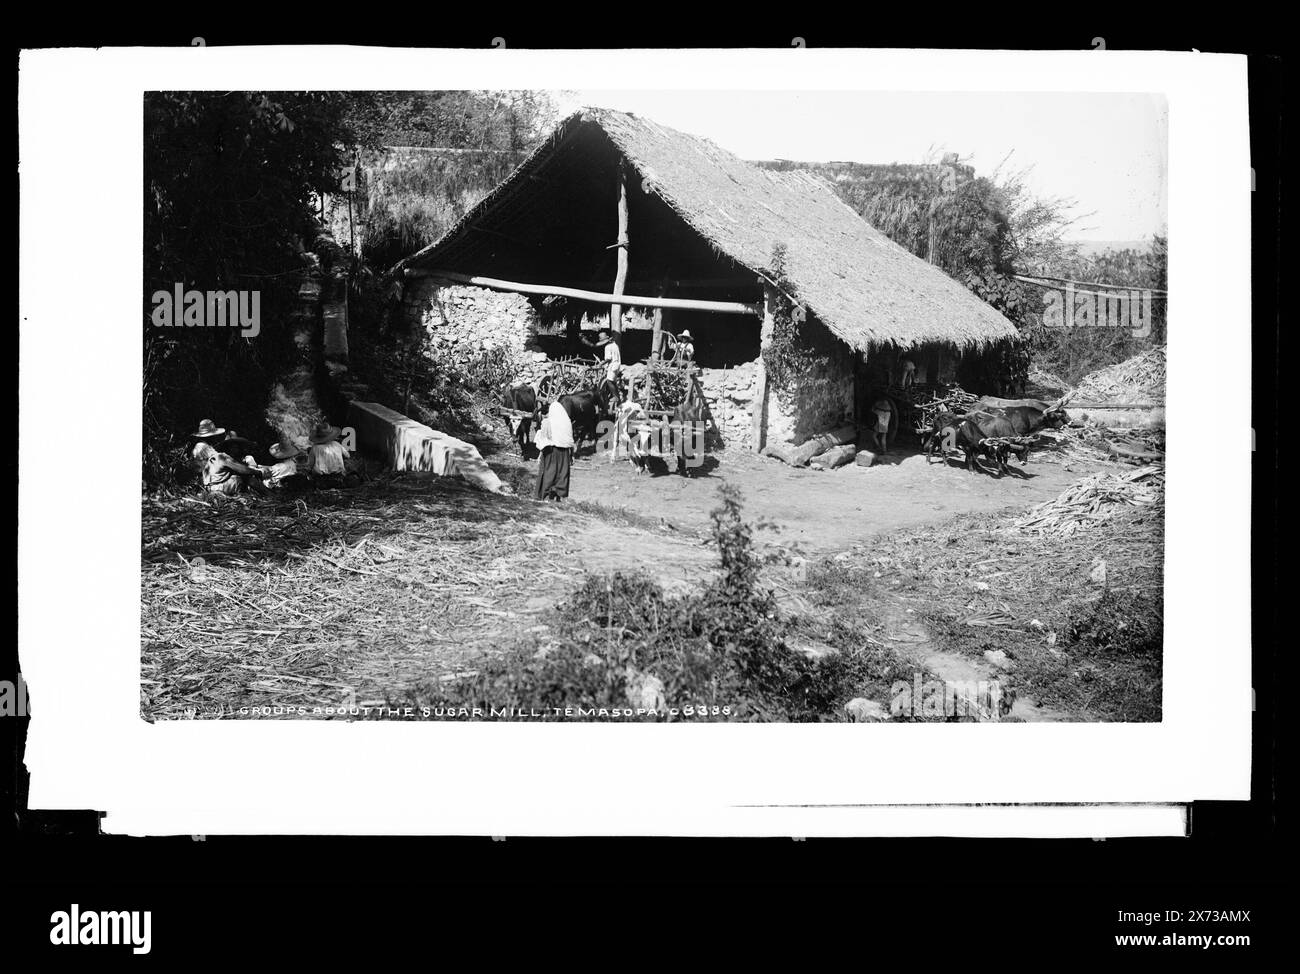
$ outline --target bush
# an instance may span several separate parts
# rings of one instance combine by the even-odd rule
[[[1163,616],[1161,600],[1135,594],[1106,591],[1099,600],[1076,610],[1067,622],[1066,633],[1071,641],[1087,651],[1117,655],[1153,657],[1159,662],[1163,648]]]
[[[690,715],[669,713],[669,708],[701,707],[718,719],[795,721],[844,719],[843,705],[879,676],[880,659],[848,649],[816,660],[789,648],[785,640],[793,628],[779,613],[774,594],[760,585],[760,574],[768,560],[754,551],[752,526],[743,520],[740,492],[723,485],[720,505],[713,513],[712,538],[719,552],[720,572],[699,593],[668,597],[654,580],[641,573],[615,573],[607,577],[589,575],[554,614],[551,640],[488,662],[474,677],[429,688],[411,701],[416,707],[497,709],[606,708],[636,706],[648,677],[661,683],[664,707],[649,708],[643,719],[674,720]],[[711,713],[713,707],[730,709],[730,713]]]

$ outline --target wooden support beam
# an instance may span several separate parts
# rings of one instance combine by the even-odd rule
[[[616,243],[617,251],[617,266],[613,294],[617,297],[624,294],[628,272],[628,250],[629,246],[628,225],[628,207],[625,163],[620,159],[618,170],[618,199],[617,212],[618,238]],[[623,334],[622,304],[613,302],[610,309],[610,324],[615,342],[621,351]]]
[[[767,423],[766,418],[769,389],[769,384],[762,353],[771,345],[774,334],[777,291],[770,283],[764,282],[763,288],[764,292],[763,317],[760,334],[760,354],[756,364],[756,386],[752,409],[751,449],[757,452],[762,450],[766,444]]]
[[[457,283],[516,293],[565,297],[601,304],[619,304],[623,306],[691,310],[719,313],[761,316],[763,312],[761,305],[738,302],[727,302],[698,299],[620,295],[551,285],[516,282],[500,279],[469,275],[447,270],[435,269],[428,270],[407,268],[403,273],[409,277],[429,277]]]

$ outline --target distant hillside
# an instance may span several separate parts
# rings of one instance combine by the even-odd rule
[[[1108,252],[1115,252],[1129,250],[1147,254],[1152,248],[1152,239],[1142,240],[1088,241],[1072,241],[1071,244],[1077,248],[1080,256],[1089,257]]]

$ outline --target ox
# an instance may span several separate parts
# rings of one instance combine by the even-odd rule
[[[528,413],[529,416],[518,420],[514,433],[522,456],[527,459],[531,451],[536,452],[530,445],[530,431],[532,426],[539,424],[538,403],[535,389],[528,385],[507,387],[503,393],[503,404],[506,408]]]
[[[709,415],[706,403],[699,397],[692,395],[673,409],[670,421],[670,427],[677,431],[680,438],[676,450],[677,472],[685,476],[693,476],[692,471],[697,464],[688,461],[695,459],[695,451],[697,444],[696,431],[702,431]]]
[[[1018,436],[1014,425],[1007,418],[980,413],[968,413],[956,429],[956,445],[965,453],[965,465],[968,470],[974,469],[976,455],[983,455],[993,461],[999,475],[1008,472],[1007,458],[1014,453],[1023,464],[1028,460],[1028,446],[1024,444],[998,443],[985,443],[990,439],[1004,439]]]
[[[583,390],[572,394],[560,396],[558,401],[568,414],[573,424],[575,444],[579,444],[584,440],[596,441],[598,433],[598,424],[603,420],[612,421],[619,397],[619,389],[616,383],[608,379],[601,382],[595,389]]]
[[[1029,435],[1044,427],[1059,428],[1068,422],[1068,415],[1059,405],[1041,400],[1022,399],[1016,400],[993,397],[983,397],[973,405],[971,411],[1004,418],[1012,425],[1016,435]]]

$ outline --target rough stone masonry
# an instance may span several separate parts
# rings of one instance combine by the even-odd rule
[[[525,297],[517,294],[493,291],[472,286],[441,284],[430,278],[418,278],[408,282],[403,292],[403,310],[408,322],[425,330],[429,334],[431,354],[439,361],[462,367],[486,351],[504,349],[522,361],[525,344],[538,323],[537,316]]]

